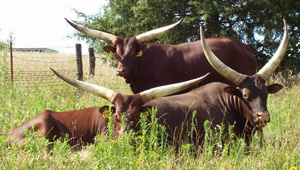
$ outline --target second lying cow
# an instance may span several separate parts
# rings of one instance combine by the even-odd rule
[[[46,137],[51,142],[60,138],[64,138],[67,134],[69,137],[69,144],[73,146],[76,145],[83,145],[94,142],[94,137],[99,134],[103,134],[107,133],[109,106],[105,106],[101,107],[95,107],[78,110],[62,112],[57,112],[49,110],[45,110],[25,123],[11,130],[8,134],[8,146],[13,142],[17,144],[22,144],[26,136],[25,136],[24,130],[36,131]],[[99,95],[114,104],[114,106],[111,111],[114,113],[112,116],[114,120],[113,125],[114,132],[117,133],[122,131],[121,118],[121,114],[117,114],[120,113],[127,112],[136,99],[142,100],[141,107],[142,104],[159,97],[171,94],[183,90],[201,82],[206,76],[180,83],[158,87],[133,95],[123,95],[106,88],[79,81],[68,79],[53,70],[53,72],[63,79],[67,79],[68,83],[77,86],[82,89],[86,89],[87,86],[89,91],[98,95]]]

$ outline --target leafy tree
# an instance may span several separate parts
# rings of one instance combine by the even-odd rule
[[[9,45],[8,41],[6,42],[4,42],[0,40],[0,51],[3,51],[8,49],[8,43]],[[0,31],[1,33],[1,28]]]
[[[300,62],[299,48],[300,36],[299,37],[300,29],[300,1],[290,0],[266,0],[262,1],[246,0],[239,0],[235,1],[229,0],[184,0],[180,1],[166,0],[109,0],[108,4],[101,7],[101,11],[93,15],[86,15],[79,11],[75,11],[82,20],[76,21],[76,23],[92,29],[101,30],[122,37],[131,37],[152,29],[173,23],[184,17],[183,23],[176,29],[170,33],[152,41],[158,43],[178,44],[186,42],[199,40],[199,26],[204,25],[206,37],[219,37],[228,36],[237,39],[250,46],[253,50],[255,55],[258,59],[260,64],[263,64],[270,58],[277,48],[283,35],[283,23],[282,18],[287,20],[289,32],[289,46],[287,54],[283,61],[283,65],[293,63],[298,65]],[[91,46],[101,49],[105,43],[86,36],[80,33],[76,33],[75,36],[87,40]]]
[[[4,42],[1,42],[0,40],[0,51],[5,50],[9,49],[8,48],[8,44]]]

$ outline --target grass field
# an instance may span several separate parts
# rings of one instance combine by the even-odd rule
[[[29,89],[19,88],[23,84],[18,84],[17,80],[12,87],[10,82],[9,65],[6,54],[2,54],[0,68],[1,75],[0,98],[0,169],[226,169],[300,169],[300,95],[300,87],[291,80],[287,81],[275,76],[272,80],[289,84],[289,88],[285,88],[276,94],[269,96],[268,103],[268,107],[271,114],[271,122],[264,129],[264,143],[261,149],[259,145],[259,139],[256,135],[251,143],[250,154],[244,155],[244,144],[241,139],[232,144],[229,154],[226,148],[217,153],[213,153],[211,149],[215,143],[205,145],[202,153],[196,152],[191,144],[184,144],[177,151],[163,141],[157,139],[158,134],[161,133],[153,123],[149,134],[142,133],[141,135],[135,136],[131,133],[126,133],[117,140],[112,140],[113,136],[105,137],[101,136],[97,138],[97,142],[77,151],[72,150],[65,140],[65,142],[58,141],[54,143],[54,147],[49,157],[44,158],[43,153],[48,143],[45,139],[38,137],[32,133],[28,133],[28,139],[25,145],[25,149],[20,149],[16,146],[12,147],[6,147],[6,135],[9,130],[25,122],[45,109],[49,109],[57,111],[62,111],[78,109],[95,106],[100,106],[108,103],[102,99],[84,92],[80,92],[66,84],[63,83],[59,86],[53,86],[45,89],[38,86],[34,86]],[[130,90],[124,82],[122,78],[116,78],[114,70],[102,63],[98,62],[104,72],[111,75],[102,77],[96,75],[94,78],[85,76],[85,80],[91,82],[103,85],[121,93],[130,94]],[[36,66],[24,60],[19,64],[25,64],[19,67],[16,60],[16,67],[33,71],[33,68],[43,69],[44,68],[48,69],[49,65],[45,61],[45,66]],[[51,67],[61,67],[65,69],[73,69],[75,66],[68,64],[66,65],[56,65]],[[35,60],[27,56],[23,57],[19,54],[19,58],[25,58],[28,60]],[[56,58],[65,58],[57,61],[65,60],[69,56],[61,56]],[[96,74],[102,71],[96,69]],[[294,79],[300,78],[296,74]],[[48,63],[54,62],[49,60]]]

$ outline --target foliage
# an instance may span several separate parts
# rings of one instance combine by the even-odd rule
[[[7,42],[0,41],[0,51],[4,51],[8,49],[9,46]],[[1,33],[1,28],[0,31]]]
[[[7,50],[8,48],[8,44],[4,42],[1,42],[0,40],[0,51]]]
[[[300,32],[299,28],[300,22],[299,12],[300,10],[300,1],[288,0],[276,0],[256,1],[240,0],[236,1],[228,0],[184,0],[180,1],[164,0],[109,0],[108,4],[100,8],[101,12],[91,15],[86,15],[79,11],[75,11],[81,19],[75,22],[88,28],[105,31],[121,37],[131,37],[149,30],[173,23],[184,17],[184,21],[179,27],[170,33],[157,39],[152,42],[161,43],[175,44],[199,40],[199,26],[204,25],[206,37],[219,37],[228,36],[239,40],[251,46],[260,63],[263,64],[270,58],[277,48],[282,37],[283,33],[283,23],[282,19],[286,19],[289,26],[289,36],[290,34],[289,48],[283,64],[299,64],[300,60],[299,50]],[[105,43],[86,36],[80,33],[76,33],[75,36],[84,39],[99,50],[105,45]]]

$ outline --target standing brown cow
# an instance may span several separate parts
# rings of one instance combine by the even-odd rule
[[[154,87],[181,82],[195,78],[210,72],[210,76],[202,82],[200,85],[206,84],[210,82],[223,82],[227,84],[234,85],[233,83],[222,76],[209,64],[204,54],[200,41],[185,43],[177,45],[159,44],[152,44],[154,43],[143,44],[165,34],[175,29],[182,21],[181,20],[174,24],[146,32],[130,38],[122,38],[105,32],[89,29],[79,26],[78,26],[67,20],[70,25],[79,31],[87,35],[107,42],[108,43],[113,45],[115,47],[104,47],[104,52],[113,53],[117,62],[117,75],[122,76],[130,86],[133,93],[137,93]],[[251,75],[255,74],[257,65],[257,61],[250,47],[234,39],[227,37],[221,38],[211,38],[207,40],[214,53],[216,53],[224,63],[233,69],[244,74]]]

